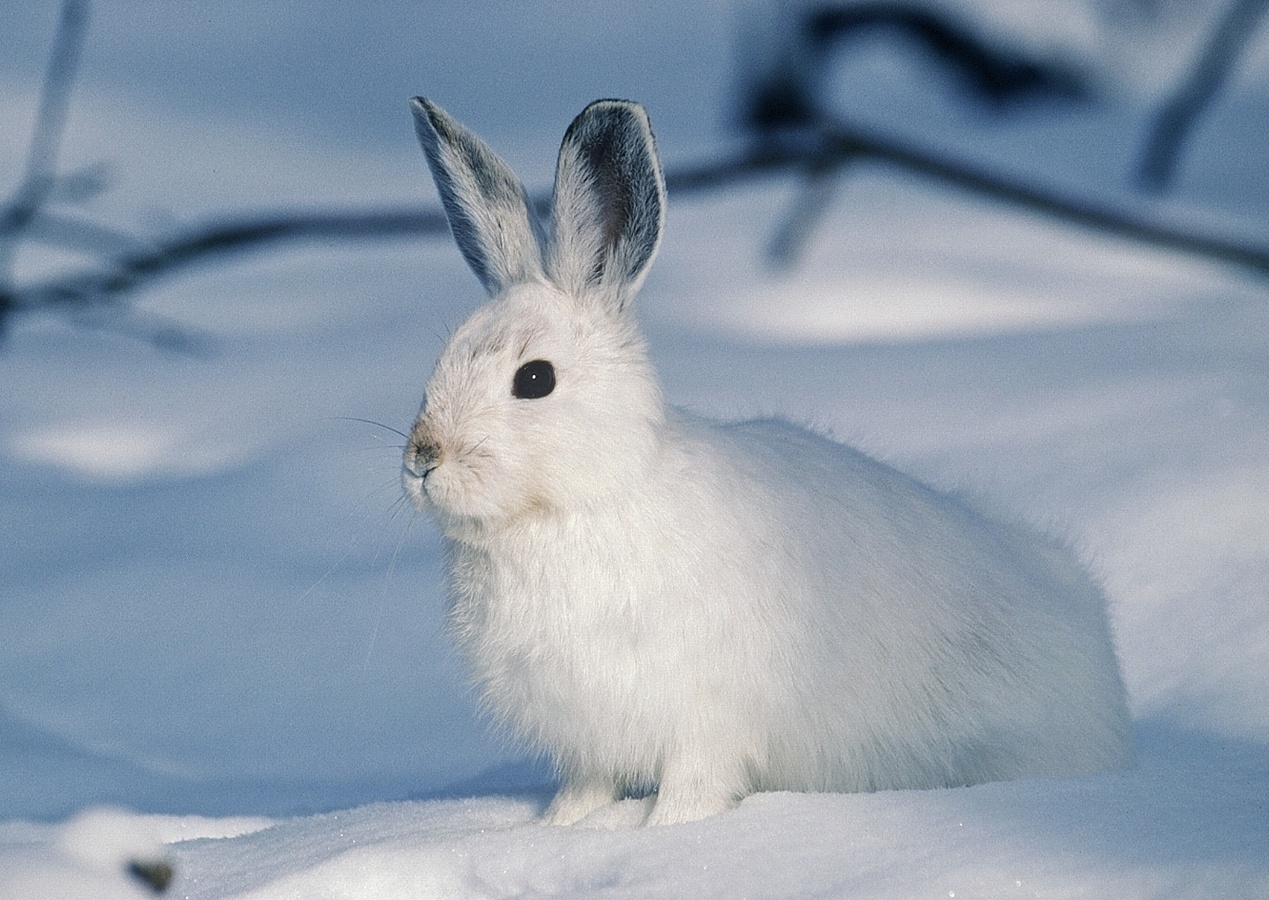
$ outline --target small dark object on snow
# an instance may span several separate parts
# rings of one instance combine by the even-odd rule
[[[164,860],[148,860],[134,859],[127,864],[127,873],[149,888],[156,894],[163,894],[171,884],[174,874],[174,868],[170,863]]]

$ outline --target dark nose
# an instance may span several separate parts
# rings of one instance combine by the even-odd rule
[[[411,475],[424,480],[437,465],[440,455],[439,448],[432,444],[412,437],[406,449],[404,459],[404,467]]]

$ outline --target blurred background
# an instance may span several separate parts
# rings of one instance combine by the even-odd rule
[[[412,131],[406,100],[424,93],[487,138],[539,197],[548,194],[560,137],[571,118],[597,96],[634,98],[648,106],[671,184],[667,240],[640,303],[669,399],[720,418],[777,413],[853,442],[939,484],[978,492],[1075,540],[1107,582],[1135,713],[1143,723],[1263,746],[1269,733],[1269,178],[1269,32],[1262,2],[1143,0],[678,3],[434,2],[156,4],[126,0],[21,3],[0,14],[0,818],[54,818],[102,801],[153,811],[286,814],[382,799],[532,789],[550,777],[482,727],[442,629],[443,577],[436,531],[399,500],[399,450],[437,351],[482,295],[450,241]]]

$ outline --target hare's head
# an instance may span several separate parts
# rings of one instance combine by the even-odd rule
[[[560,150],[548,237],[536,221],[522,185],[507,165],[479,138],[430,102],[419,97],[412,101],[417,130],[459,248],[492,298],[456,330],[438,361],[405,453],[404,483],[417,506],[432,509],[453,536],[495,529],[534,512],[571,511],[608,503],[636,489],[654,459],[665,411],[642,337],[631,312],[632,301],[658,249],[664,222],[664,183],[647,115],[639,105],[617,101],[593,102],[569,127]]]

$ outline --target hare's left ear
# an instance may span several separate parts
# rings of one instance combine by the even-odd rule
[[[664,227],[665,207],[664,179],[647,114],[641,105],[625,101],[601,100],[590,104],[572,123],[565,134],[558,161],[552,209],[553,230],[547,254],[548,277],[574,296],[597,296],[620,311],[637,292],[657,252]]]

